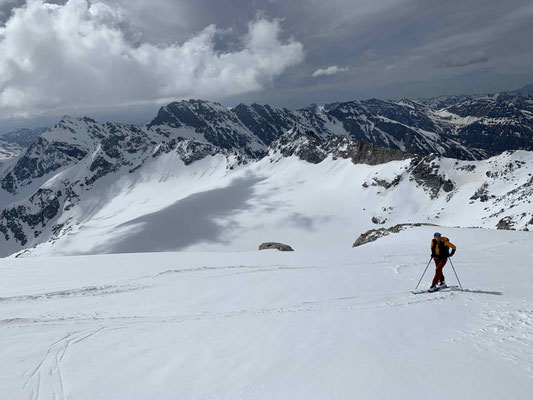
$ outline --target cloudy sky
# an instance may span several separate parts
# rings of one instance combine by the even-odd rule
[[[533,82],[533,1],[522,0],[195,0],[0,0],[0,132],[12,127],[50,124],[63,114],[88,115],[101,119],[141,123],[153,117],[160,105],[183,98],[199,98],[218,101],[225,105],[257,102],[295,108],[341,100],[369,98],[429,97],[442,94],[481,93],[515,89]]]

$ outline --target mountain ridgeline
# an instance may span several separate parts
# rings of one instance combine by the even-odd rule
[[[64,117],[56,126],[44,132],[39,131],[29,144],[23,141],[24,133],[5,136],[26,149],[19,154],[14,151],[0,166],[0,255],[5,255],[46,242],[54,242],[87,221],[109,202],[125,182],[141,181],[166,159],[165,176],[208,157],[219,159],[219,168],[229,171],[266,160],[274,162],[293,156],[311,164],[318,164],[329,158],[350,160],[354,164],[380,165],[392,161],[408,160],[405,171],[391,180],[376,178],[371,185],[385,185],[386,190],[393,188],[403,179],[423,188],[431,199],[452,195],[458,186],[439,165],[442,157],[475,162],[512,150],[533,150],[533,95],[525,90],[482,96],[455,96],[421,100],[384,101],[375,99],[328,104],[323,107],[313,105],[296,111],[257,104],[228,108],[213,102],[194,100],[175,102],[161,108],[155,118],[144,127],[117,123],[99,123],[89,118]],[[528,227],[528,213],[518,217],[500,212],[494,214],[505,227]],[[476,182],[483,194],[489,197],[491,182]],[[527,186],[521,191],[515,187],[515,202],[520,203],[527,194]],[[509,164],[511,169],[531,166],[525,161],[516,160]],[[498,172],[488,168],[486,178],[497,176]],[[504,199],[493,193],[493,200],[500,205]],[[180,160],[183,167],[178,166],[171,158]]]
[[[312,105],[307,108],[295,111],[256,104],[249,106],[241,104],[231,110],[216,104],[198,100],[183,101],[163,107],[147,128],[169,136],[178,129],[189,129],[201,134],[209,143],[225,148],[238,148],[249,155],[258,156],[274,141],[290,129],[297,127],[302,131],[311,132],[320,138],[326,140],[339,135],[414,154],[426,155],[432,153],[459,159],[483,159],[508,150],[522,149],[533,150],[533,95],[520,92],[515,94],[503,93],[497,95],[448,97],[417,101],[408,100],[386,101],[375,99],[327,104],[323,107]]]

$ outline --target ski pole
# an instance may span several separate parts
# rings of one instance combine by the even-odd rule
[[[434,258],[432,257],[431,257],[421,277],[419,281],[414,290],[417,290],[418,287],[429,266],[429,263],[430,265],[432,259]]]
[[[462,285],[461,284],[454,267],[453,264],[452,260],[450,258],[450,262],[455,275],[459,284],[461,291],[463,291]]]

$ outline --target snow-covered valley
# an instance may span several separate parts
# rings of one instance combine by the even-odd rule
[[[325,399],[418,399],[529,398],[533,385],[533,311],[531,270],[533,235],[529,232],[458,228],[438,228],[459,248],[452,260],[464,289],[417,295],[411,293],[429,260],[429,243],[435,227],[415,227],[354,249],[319,249],[282,253],[277,251],[148,253],[60,257],[3,258],[0,263],[0,385],[3,399]],[[457,283],[449,262],[444,270],[449,286]],[[431,265],[420,286],[427,287],[435,269]]]
[[[430,223],[447,226],[496,228],[500,221],[509,221],[507,228],[522,229],[532,225],[533,213],[531,206],[533,152],[518,151],[506,153],[484,161],[460,161],[442,158],[425,158],[414,163],[410,159],[372,166],[330,157],[318,164],[308,163],[295,156],[283,157],[275,152],[260,161],[239,166],[222,154],[209,156],[186,166],[176,153],[165,154],[144,166],[138,173],[120,176],[114,183],[102,182],[84,193],[83,201],[66,209],[56,223],[55,235],[49,241],[42,243],[36,238],[36,247],[21,251],[21,255],[63,255],[168,251],[253,251],[264,241],[286,242],[297,250],[349,248],[358,236],[370,229],[402,223]],[[63,180],[61,173],[43,187],[52,188]],[[8,244],[4,249],[4,255],[10,254]]]

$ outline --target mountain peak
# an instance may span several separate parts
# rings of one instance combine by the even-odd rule
[[[85,116],[81,117],[73,117],[65,114],[56,126],[57,127],[61,127],[77,125],[96,124],[97,122],[93,119],[89,117]]]

